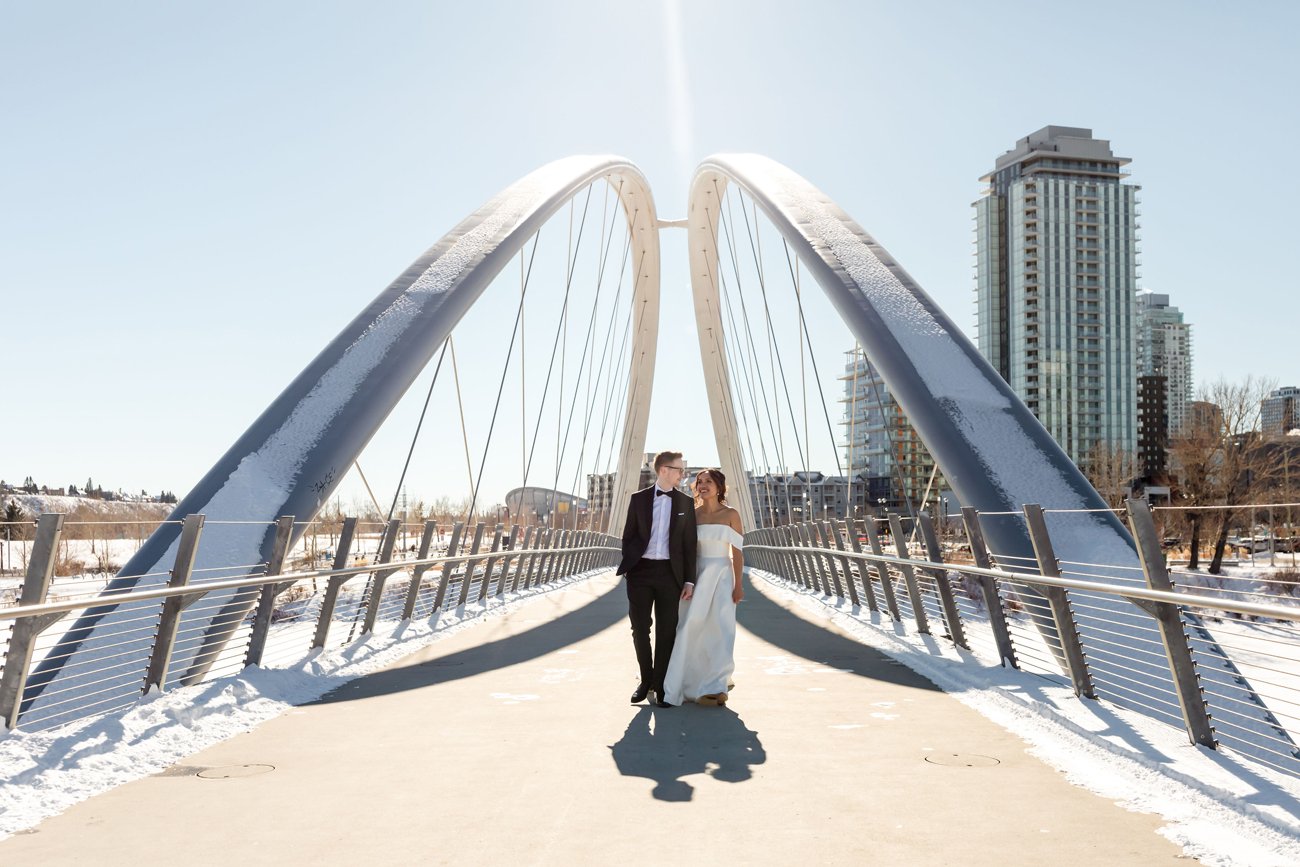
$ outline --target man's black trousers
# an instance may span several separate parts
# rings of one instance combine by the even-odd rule
[[[627,574],[625,578],[629,603],[629,615],[641,681],[662,695],[665,676],[675,640],[681,591],[675,579],[669,561],[642,559]],[[656,628],[653,653],[650,638],[652,622]]]

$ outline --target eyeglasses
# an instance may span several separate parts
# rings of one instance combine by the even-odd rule
[[[666,468],[675,470],[681,473],[685,473],[687,468],[684,466],[669,465],[665,465]]]

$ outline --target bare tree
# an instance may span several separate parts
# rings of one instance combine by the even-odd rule
[[[1200,388],[1199,400],[1182,432],[1171,441],[1171,454],[1178,483],[1178,502],[1183,505],[1217,507],[1203,511],[1190,508],[1187,515],[1192,535],[1190,568],[1197,568],[1202,524],[1208,517],[1215,532],[1214,550],[1208,572],[1219,575],[1236,507],[1248,502],[1268,486],[1275,470],[1276,456],[1266,447],[1258,429],[1260,402],[1274,387],[1273,381],[1248,377],[1243,383],[1233,383],[1221,380]]]
[[[1138,466],[1135,453],[1106,442],[1097,442],[1090,449],[1081,468],[1088,479],[1111,508],[1119,508],[1129,494],[1134,480],[1138,473]]]

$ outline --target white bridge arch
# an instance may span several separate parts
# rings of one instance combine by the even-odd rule
[[[344,475],[448,335],[492,281],[548,219],[590,183],[606,179],[625,213],[634,278],[631,356],[622,442],[614,462],[618,472],[610,524],[616,527],[639,475],[652,390],[659,317],[660,257],[657,215],[648,182],[635,164],[617,156],[573,156],[544,165],[496,195],[439,240],[361,311],[279,395],[176,507],[173,517],[203,513],[209,522],[238,522],[219,543],[200,546],[196,569],[267,562],[275,542],[275,520],[284,514],[298,517],[291,546],[340,483]],[[100,606],[85,613],[30,674],[23,711],[40,706],[42,693],[57,685],[61,702],[78,691],[94,695],[94,706],[115,706],[139,691],[139,659],[149,654],[148,638],[122,639],[122,625],[140,617],[141,605]],[[212,649],[224,643],[257,597],[246,590],[210,594],[206,611],[182,621],[190,630],[209,622],[203,641],[172,664],[186,684],[200,679],[211,663]],[[178,521],[161,525],[108,586],[108,592],[162,586],[177,555],[181,528]],[[110,648],[120,664],[85,675],[71,672],[74,663]]]
[[[741,188],[765,214],[824,290],[930,451],[961,503],[985,513],[984,533],[995,556],[1032,561],[1033,545],[1015,512],[1029,502],[1050,509],[1051,534],[1059,559],[1101,564],[1119,580],[1140,565],[1131,536],[1047,432],[962,333],[879,244],[825,195],[792,171],[762,156],[715,156],[702,164],[693,181],[687,223],[693,291],[706,384],[721,465],[745,490],[737,499],[746,528],[756,527],[726,357],[718,284],[718,207],[729,184]],[[193,514],[233,525],[229,537],[200,547],[195,569],[266,563],[276,542],[275,520],[283,516],[313,517],[443,341],[495,277],[550,216],[593,181],[608,179],[624,211],[633,271],[633,323],[622,440],[614,463],[617,474],[609,526],[617,528],[640,470],[649,412],[658,332],[660,264],[658,230],[659,222],[646,179],[630,162],[616,157],[572,157],[549,164],[510,186],[450,231],[363,310],[280,395],[176,507],[176,518]],[[81,616],[30,675],[23,712],[54,693],[80,716],[118,706],[139,692],[140,659],[148,657],[151,642],[138,625],[149,603],[105,604]],[[197,681],[254,602],[255,592],[214,591],[203,612],[185,612],[183,622],[203,638],[171,659],[184,684]],[[181,526],[164,523],[109,585],[109,592],[160,586],[177,557]],[[1243,678],[1228,661],[1201,670],[1259,738],[1292,743]],[[1148,690],[1171,693],[1169,670],[1093,648],[1088,663],[1100,670],[1119,666],[1138,697]],[[1152,626],[1133,628],[1133,640],[1160,641]],[[1085,628],[1096,614],[1078,612],[1075,617]],[[1186,628],[1201,629],[1195,615],[1187,614]],[[1130,604],[1116,598],[1097,606]]]

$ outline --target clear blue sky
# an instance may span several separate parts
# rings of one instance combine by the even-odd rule
[[[783,162],[824,189],[884,244],[957,321],[973,332],[972,209],[981,176],[1017,139],[1049,123],[1088,127],[1126,157],[1142,193],[1142,287],[1168,292],[1194,325],[1196,381],[1261,375],[1298,385],[1294,308],[1300,186],[1289,151],[1299,138],[1296,48],[1300,6],[1290,2],[1209,3],[737,2],[685,2],[675,17],[663,3],[312,3],[8,3],[0,13],[0,113],[5,119],[0,177],[0,315],[5,373],[0,478],[63,485],[92,475],[105,486],[185,492],[342,325],[433,241],[495,192],[544,162],[573,153],[622,153],[647,172],[663,217],[683,216],[689,173],[698,159],[719,151],[756,151]],[[679,444],[694,464],[714,459],[697,354],[689,346],[661,363],[648,447]],[[665,233],[664,311],[690,310],[682,235]]]

